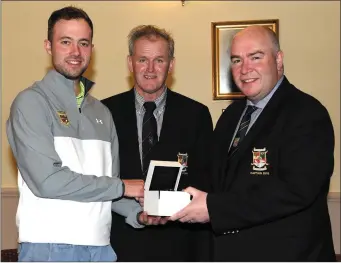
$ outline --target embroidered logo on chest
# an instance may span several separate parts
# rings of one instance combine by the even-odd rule
[[[68,119],[67,115],[65,111],[57,111],[57,113],[59,117],[60,123],[66,126],[69,126],[70,124],[69,120]]]
[[[187,172],[188,162],[188,153],[181,153],[179,152],[177,156],[178,157],[178,161],[183,167],[182,173],[183,172]]]

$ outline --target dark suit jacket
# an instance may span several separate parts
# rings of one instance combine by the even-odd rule
[[[214,261],[335,261],[330,221],[327,204],[330,179],[333,171],[334,132],[328,112],[316,99],[298,90],[285,78],[241,143],[236,153],[227,160],[227,153],[235,129],[246,104],[246,100],[235,102],[226,109],[217,124],[214,132],[213,157],[213,193],[208,194],[207,203],[212,227],[215,234],[214,243]],[[262,167],[255,165],[260,160],[267,164]],[[262,172],[258,169],[266,167]]]
[[[208,149],[213,130],[212,120],[207,107],[189,98],[168,90],[164,115],[159,141],[152,149],[151,159],[158,160],[177,161],[177,153],[188,153],[188,175],[182,178],[180,182],[180,188],[184,188],[189,185],[208,191],[210,185],[208,175],[209,160]],[[134,229],[125,223],[123,217],[113,213],[113,219],[111,237],[111,243],[118,256],[118,261],[209,261],[209,248],[210,226],[190,225],[177,222],[169,222],[164,226],[151,226],[140,230]],[[106,99],[102,101],[111,111],[116,126],[119,142],[120,164],[120,174],[122,179],[144,179],[141,170],[141,165],[138,142],[137,126],[134,91],[131,90]],[[195,250],[199,250],[197,254]]]

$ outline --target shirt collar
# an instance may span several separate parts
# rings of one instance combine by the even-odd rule
[[[80,92],[76,97],[76,99],[80,99],[84,98],[85,93],[85,89],[84,85],[80,80],[80,85],[79,83],[80,88]]]
[[[156,109],[155,109],[154,113],[158,115],[162,113],[164,110],[166,101],[167,93],[167,87],[166,87],[161,95],[154,101],[156,105]],[[145,101],[143,97],[137,91],[135,87],[134,89],[135,98],[135,102],[136,112],[140,114],[141,114],[145,112],[143,105]]]
[[[265,108],[265,107],[271,98],[278,88],[282,82],[284,78],[284,74],[278,81],[275,86],[270,93],[258,102],[255,104],[249,100],[247,100],[247,105],[256,106],[257,108],[261,108],[261,109]]]

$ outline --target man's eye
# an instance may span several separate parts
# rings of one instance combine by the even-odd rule
[[[236,64],[240,62],[240,59],[233,59],[231,60],[232,64]]]
[[[88,47],[89,45],[90,44],[86,42],[82,42],[81,44],[80,42],[80,46],[84,47]]]
[[[254,56],[250,59],[255,60],[257,60],[261,58],[258,56]]]
[[[138,62],[142,63],[146,61],[146,60],[142,58],[138,60],[140,61]]]
[[[158,64],[159,63],[163,63],[163,60],[161,59],[157,59]]]
[[[65,45],[69,45],[70,43],[70,41],[64,40],[60,42],[62,43],[61,44]]]

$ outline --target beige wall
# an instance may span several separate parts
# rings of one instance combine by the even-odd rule
[[[127,90],[129,86],[126,64],[127,44],[126,37],[130,29],[139,24],[155,24],[168,29],[172,32],[176,41],[176,66],[173,86],[174,90],[208,105],[215,123],[224,107],[228,105],[227,101],[212,101],[211,56],[211,22],[239,20],[279,19],[281,44],[285,55],[285,71],[289,80],[302,90],[315,96],[328,108],[335,128],[336,140],[335,158],[336,162],[330,192],[340,192],[340,24],[340,3],[336,1],[330,2],[326,1],[302,2],[288,1],[276,2],[216,1],[187,1],[183,8],[180,1],[115,1],[101,2],[97,1],[71,2],[22,2],[14,1],[2,3],[2,148],[2,187],[12,187],[16,185],[15,168],[5,134],[5,122],[8,116],[10,104],[18,92],[43,76],[49,66],[49,59],[43,48],[43,41],[46,37],[47,19],[52,11],[67,4],[73,4],[83,8],[90,14],[95,26],[94,38],[95,50],[92,69],[89,73],[97,85],[92,94],[100,99]]]

